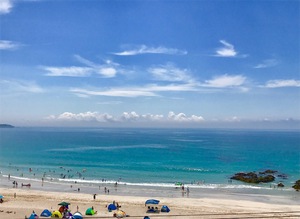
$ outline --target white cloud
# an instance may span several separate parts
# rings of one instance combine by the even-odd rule
[[[235,50],[233,45],[229,43],[224,40],[220,40],[220,43],[224,44],[223,45],[223,47],[217,49],[216,52],[215,56],[224,57],[234,57],[238,54]]]
[[[182,113],[175,114],[174,112],[170,111],[168,115],[168,119],[169,121],[184,122],[199,122],[204,121],[204,118],[201,116],[197,116],[193,115],[189,117],[186,114]]]
[[[91,121],[104,122],[118,122],[122,123],[131,122],[168,122],[190,122],[194,123],[203,122],[204,118],[200,116],[191,115],[193,116],[187,116],[186,114],[182,113],[175,114],[174,112],[169,112],[168,116],[165,116],[157,114],[139,114],[133,111],[131,112],[124,112],[119,116],[113,116],[109,114],[105,113],[93,112],[88,111],[83,113],[77,113],[65,112],[59,115],[51,115],[47,117],[47,120],[58,121],[72,121],[70,122],[82,121],[93,122]]]
[[[5,14],[10,13],[13,7],[13,0],[0,0],[0,14]]]
[[[19,43],[6,40],[0,40],[0,50],[13,50],[18,48],[22,45]]]
[[[108,78],[114,77],[116,75],[117,71],[115,68],[109,67],[103,67],[105,68],[100,68],[99,71],[100,74]]]
[[[290,87],[300,87],[300,80],[297,80],[292,79],[288,80],[271,80],[267,82],[265,86],[262,87],[271,88]]]
[[[82,67],[72,66],[70,67],[42,67],[44,70],[48,72],[48,73],[44,74],[47,76],[56,76],[63,77],[61,76],[68,77],[85,77],[90,76],[93,70],[92,68],[88,67]]]
[[[101,122],[112,121],[114,120],[112,116],[108,114],[104,113],[105,114],[101,114],[97,112],[91,112],[87,111],[89,112],[75,114],[70,112],[65,112],[57,116],[52,115],[46,118],[49,120],[56,120],[73,121],[96,121]]]
[[[276,66],[278,63],[279,62],[275,59],[267,59],[265,60],[261,63],[253,67],[258,69],[262,68],[266,68]]]
[[[187,53],[187,51],[180,50],[172,48],[160,47],[149,47],[145,45],[141,45],[139,46],[135,46],[135,48],[132,48],[121,52],[113,53],[115,55],[124,56],[128,56],[144,54],[159,54],[178,55],[186,55]]]
[[[238,87],[244,84],[247,78],[241,75],[230,75],[224,74],[226,75],[217,76],[210,80],[206,80],[204,84],[202,84],[202,86],[207,87],[219,88],[234,87]]]
[[[194,80],[190,75],[187,69],[181,69],[177,68],[172,64],[168,63],[168,64],[156,67],[150,68],[149,67],[148,72],[152,74],[154,77],[154,79],[163,81],[182,82],[193,83],[194,81]]]

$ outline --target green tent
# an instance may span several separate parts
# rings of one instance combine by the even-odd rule
[[[87,209],[85,214],[88,215],[94,215],[95,213],[94,209],[93,208],[89,208]]]

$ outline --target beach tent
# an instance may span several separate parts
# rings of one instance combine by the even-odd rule
[[[88,215],[94,215],[95,213],[94,209],[93,208],[89,208],[87,209],[85,214]]]
[[[184,184],[180,182],[176,182],[175,185],[176,186],[182,186]]]
[[[73,214],[73,218],[76,219],[83,219],[82,214],[80,212],[76,212]]]
[[[164,205],[163,207],[162,205],[161,212],[170,212],[170,208],[169,210],[168,206]]]
[[[116,210],[118,208],[113,204],[109,204],[108,207],[108,211]]]
[[[5,197],[2,195],[0,195],[0,199],[3,199]]]
[[[145,216],[144,219],[150,219],[150,217],[149,216]]]
[[[45,209],[41,214],[40,216],[47,217],[49,217],[53,214],[47,209]]]
[[[39,218],[37,214],[36,213],[32,213],[28,219],[38,219]]]
[[[62,218],[62,216],[61,211],[60,213],[57,209],[56,211],[53,211],[51,215],[52,218]]]
[[[116,213],[116,217],[119,218],[121,218],[126,217],[126,213],[124,211],[120,210],[119,209]]]
[[[150,199],[146,201],[145,204],[145,205],[154,204],[159,204],[160,201],[158,201],[160,200]]]

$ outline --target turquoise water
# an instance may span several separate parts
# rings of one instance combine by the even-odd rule
[[[268,169],[276,170],[287,175],[287,179],[277,178],[275,183],[281,181],[289,187],[300,177],[300,136],[298,131],[265,131],[243,130],[181,129],[129,129],[65,128],[16,128],[12,129],[0,129],[0,169],[2,177],[8,175],[25,178],[64,181],[74,181],[99,183],[103,181],[137,185],[173,186],[176,181],[191,185],[214,187],[232,187],[228,180],[235,172],[260,171]],[[234,182],[234,186],[252,186],[237,182]],[[269,187],[269,185],[257,185],[263,187]]]

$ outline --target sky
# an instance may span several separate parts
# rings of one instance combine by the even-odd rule
[[[0,123],[7,123],[19,126],[81,126],[112,127],[194,127],[269,128],[300,129],[300,1],[294,0],[246,0],[242,1],[234,0],[164,0],[123,0],[0,0]]]

